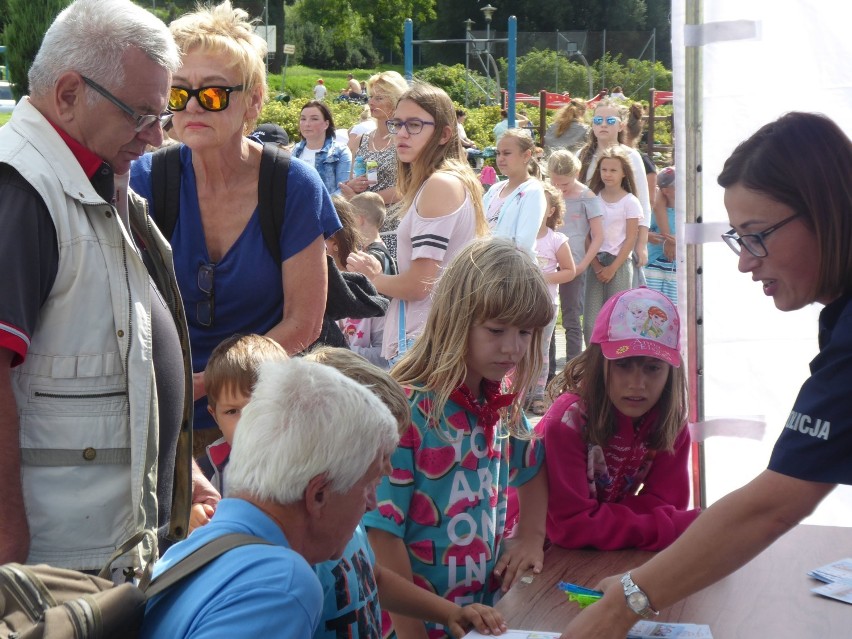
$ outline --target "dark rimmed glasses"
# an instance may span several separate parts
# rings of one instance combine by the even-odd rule
[[[420,134],[425,126],[434,126],[436,122],[425,121],[418,118],[412,118],[404,121],[400,119],[391,119],[386,121],[386,125],[390,134],[396,135],[404,128],[410,136]]]
[[[194,89],[178,86],[171,86],[169,97],[169,108],[173,111],[181,111],[185,109],[191,97],[195,97],[201,107],[205,110],[213,112],[218,112],[226,109],[229,105],[230,94],[235,91],[243,91],[244,85],[236,85],[234,86],[207,86]]]
[[[152,126],[158,122],[163,129],[166,130],[173,116],[173,112],[167,111],[159,115],[151,114],[139,114],[131,107],[117,98],[102,86],[85,76],[81,76],[84,82],[99,94],[131,117],[135,124],[135,131],[138,133]]]
[[[727,232],[721,236],[723,240],[731,249],[735,254],[740,255],[743,247],[752,255],[759,258],[764,258],[768,256],[768,252],[764,240],[771,234],[799,216],[799,212],[793,215],[788,217],[760,232],[740,235],[732,228]]]
[[[609,116],[605,118],[602,116],[594,116],[592,119],[593,125],[599,126],[604,124],[605,121],[607,125],[613,126],[617,125],[620,119],[614,116]]]
[[[197,274],[197,285],[200,290],[207,295],[206,299],[198,302],[196,305],[196,318],[199,324],[205,327],[209,327],[213,324],[215,304],[214,283],[214,264],[201,264]]]

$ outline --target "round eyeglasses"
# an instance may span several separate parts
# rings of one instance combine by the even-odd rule
[[[434,122],[425,121],[418,118],[412,118],[404,121],[400,119],[391,119],[386,121],[386,125],[390,134],[396,135],[404,128],[409,135],[417,135],[423,130],[424,126],[435,126]]]
[[[173,111],[180,111],[185,110],[191,97],[195,97],[201,107],[207,111],[216,112],[224,110],[229,106],[230,92],[243,90],[243,84],[235,86],[210,86],[193,89],[177,86],[171,86],[169,97],[169,108]]]
[[[158,122],[163,130],[167,130],[173,115],[169,110],[159,115],[153,114],[139,114],[131,107],[116,97],[103,87],[85,76],[80,76],[87,85],[125,113],[134,121],[135,131],[138,133],[149,128]]]
[[[764,258],[768,256],[768,252],[764,240],[771,234],[799,216],[799,212],[782,220],[759,233],[751,233],[740,235],[732,228],[727,232],[721,236],[723,240],[731,249],[735,254],[740,255],[743,247],[752,255],[759,258]]]

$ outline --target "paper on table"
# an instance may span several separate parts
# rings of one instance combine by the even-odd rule
[[[820,567],[810,571],[807,574],[812,577],[827,583],[832,583],[836,581],[847,579],[852,579],[852,558],[845,558]]]
[[[683,639],[712,639],[712,634],[708,625],[704,625],[684,623],[667,623],[651,621],[640,621],[628,632],[627,639],[653,639],[659,637],[665,637]]]
[[[539,631],[517,630],[508,630],[504,633],[499,635],[500,639],[554,639],[559,637],[561,633]],[[465,635],[463,639],[495,639],[494,635],[483,635],[476,631],[473,631]]]
[[[811,589],[811,591],[817,594],[838,600],[847,603],[852,603],[852,579],[842,579],[834,582],[830,583]]]

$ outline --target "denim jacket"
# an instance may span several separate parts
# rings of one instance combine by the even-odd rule
[[[335,195],[340,193],[339,183],[349,179],[352,160],[351,152],[347,146],[340,143],[332,136],[326,138],[323,148],[316,153],[314,165],[329,193]],[[302,140],[293,148],[293,157],[300,158],[307,142]]]

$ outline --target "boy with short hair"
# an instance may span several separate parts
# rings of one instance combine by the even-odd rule
[[[364,239],[366,246],[364,250],[372,255],[381,263],[384,274],[393,275],[397,274],[396,263],[381,238],[379,229],[385,221],[386,209],[384,202],[379,194],[367,191],[353,197],[349,202],[355,214],[357,227]],[[389,362],[381,356],[381,351],[385,317],[354,319],[349,318],[343,321],[342,330],[347,339],[350,349],[366,358],[371,363],[384,369],[389,369]]]
[[[491,635],[501,634],[506,628],[501,616],[492,607],[476,604],[462,607],[420,587],[391,570],[377,564],[363,527],[359,524],[339,561],[333,560],[314,565],[314,569],[323,586],[324,596],[323,615],[313,639],[334,639],[343,636],[355,639],[378,636],[383,626],[378,599],[387,610],[443,624],[451,636],[460,637],[474,627],[480,632]],[[329,366],[371,390],[388,408],[397,421],[401,435],[411,424],[410,405],[401,386],[387,374],[360,356],[346,349],[322,347],[307,354],[306,359]]]
[[[260,366],[263,362],[273,360],[282,361],[288,359],[286,352],[274,339],[261,335],[250,334],[246,335],[234,335],[222,341],[212,352],[204,372],[204,384],[207,391],[208,409],[224,436],[207,446],[206,453],[195,461],[220,494],[224,494],[225,472],[230,454],[234,433],[242,411],[251,398],[252,389],[257,382]],[[190,519],[190,531],[207,523],[215,511],[215,505],[207,502],[193,504]]]

